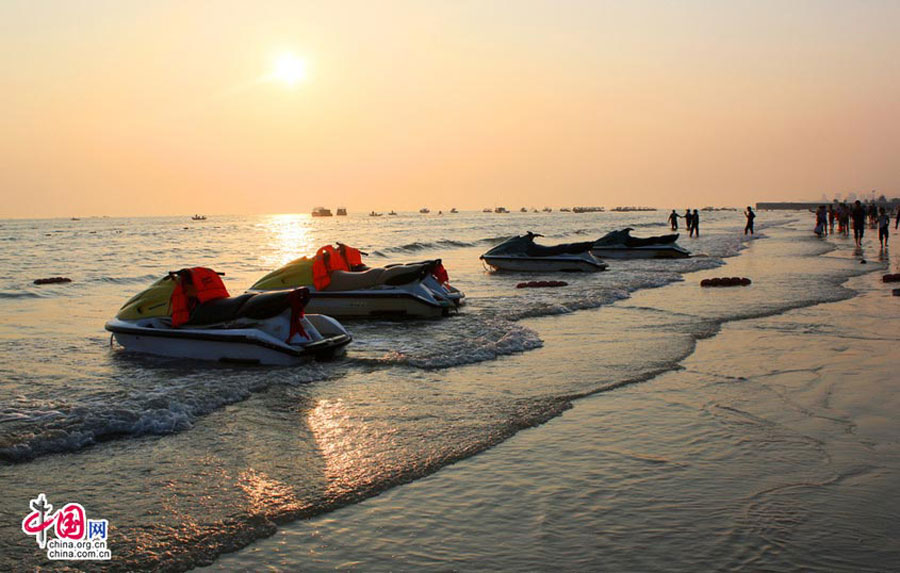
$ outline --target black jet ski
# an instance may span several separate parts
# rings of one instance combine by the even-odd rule
[[[543,235],[528,232],[524,235],[511,238],[487,251],[480,258],[495,270],[530,272],[595,272],[605,270],[608,265],[590,253],[594,242],[584,242],[553,245],[541,245],[534,242],[535,238]]]
[[[591,252],[598,257],[611,258],[688,258],[691,254],[674,242],[680,237],[678,233],[644,238],[630,236],[631,228],[626,228],[621,230],[610,232],[593,243]]]

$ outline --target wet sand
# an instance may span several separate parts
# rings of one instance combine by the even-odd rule
[[[895,527],[900,510],[900,383],[898,355],[900,302],[880,275],[900,270],[898,259],[879,261],[877,247],[865,250],[871,273],[850,278],[843,286],[859,293],[853,298],[767,315],[761,280],[755,294],[735,291],[732,301],[696,286],[702,277],[742,275],[798,280],[792,273],[767,270],[775,259],[760,240],[722,269],[686,275],[686,282],[640,293],[611,307],[567,317],[534,319],[535,327],[546,334],[544,348],[529,354],[544,360],[632,310],[658,309],[672,315],[672,306],[716,315],[716,305],[745,304],[749,317],[713,328],[676,370],[573,401],[573,408],[542,426],[521,432],[502,444],[417,481],[350,507],[283,527],[274,536],[217,561],[213,569],[394,570],[577,570],[646,571],[751,570],[884,571],[900,568],[900,535]],[[817,270],[860,264],[845,239],[835,239],[836,251],[814,259]],[[548,322],[566,320],[567,334],[548,328]],[[588,359],[581,354],[572,370],[580,371]],[[666,326],[674,336],[679,324],[674,320]]]

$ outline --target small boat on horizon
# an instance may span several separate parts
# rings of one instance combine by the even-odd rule
[[[430,209],[426,208],[423,208],[419,210],[419,213],[423,214],[427,214],[430,213]]]
[[[196,214],[192,216],[192,220],[197,221],[202,221],[207,219],[207,217],[203,215]]]
[[[371,217],[380,217],[384,214],[377,212],[374,211],[374,210],[369,213],[370,218]]]
[[[331,217],[332,215],[331,210],[323,207],[315,207],[312,211],[311,215],[314,217]]]
[[[343,207],[338,207],[336,213],[337,216],[347,216],[347,209]]]
[[[502,214],[509,213],[509,211],[504,207],[496,207],[493,212],[498,214]]]

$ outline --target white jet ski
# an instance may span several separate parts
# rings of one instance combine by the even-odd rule
[[[249,288],[248,292],[254,293],[283,290],[304,286],[309,289],[310,299],[307,307],[309,311],[344,318],[438,318],[448,315],[464,303],[464,294],[450,284],[440,259],[416,263],[370,268],[359,262],[359,251],[340,244],[337,249],[322,247],[314,258],[299,258],[266,275]],[[327,263],[339,261],[339,269],[329,269]],[[317,277],[322,288],[316,288]]]
[[[595,272],[605,270],[608,265],[591,254],[592,242],[571,243],[548,246],[540,245],[534,242],[534,238],[543,236],[529,232],[524,235],[512,238],[494,247],[479,257],[495,270],[530,272]]]
[[[606,258],[634,259],[639,258],[685,258],[690,257],[690,253],[675,243],[679,236],[677,233],[666,235],[643,238],[633,237],[629,234],[632,228],[611,232],[594,242],[590,252],[596,256]]]
[[[211,292],[207,287],[213,282],[214,271],[198,267],[168,274],[125,303],[115,318],[106,323],[105,327],[125,350],[170,357],[250,364],[291,365],[314,359],[327,359],[342,354],[352,338],[339,322],[328,316],[304,314],[303,310],[310,294],[305,288],[266,294],[245,294],[229,298],[220,278]],[[179,292],[183,303],[179,311]],[[207,299],[214,290],[215,298]]]

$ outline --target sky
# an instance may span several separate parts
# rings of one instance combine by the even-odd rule
[[[768,200],[817,200],[846,194],[900,196],[900,33],[900,1],[834,1],[490,0],[318,2],[259,0],[252,2],[3,0],[0,9],[0,218],[112,215],[303,213],[318,205],[355,211],[506,207],[653,205],[661,207],[740,206]],[[283,58],[297,63],[293,78],[274,73]]]

